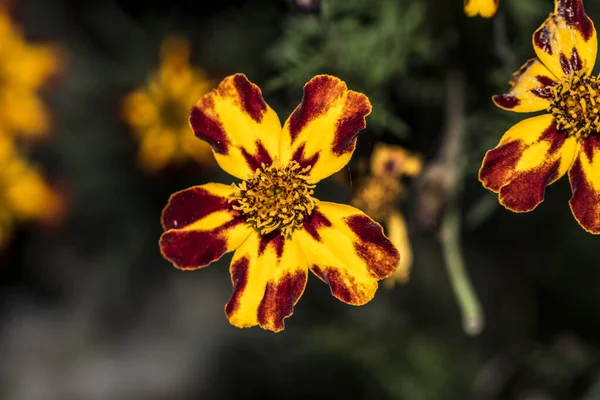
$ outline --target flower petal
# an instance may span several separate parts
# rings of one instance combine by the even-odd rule
[[[281,130],[281,126],[278,116],[264,101],[261,90],[247,79],[244,74],[237,74],[225,78],[218,87],[202,97],[193,108],[190,117],[190,124],[197,137],[211,144],[217,163],[228,173],[241,179],[245,179],[264,163],[269,166],[278,155]]]
[[[390,176],[396,178],[404,176],[413,177],[417,175],[421,172],[423,163],[421,154],[412,153],[400,146],[390,145],[378,142],[374,147],[370,160],[370,170],[372,175],[380,177]]]
[[[399,210],[392,210],[385,224],[386,232],[390,240],[396,247],[402,256],[398,267],[391,276],[383,282],[389,287],[393,287],[396,282],[403,284],[408,282],[411,270],[413,259],[413,254],[405,219]]]
[[[558,83],[552,73],[537,59],[530,59],[516,72],[512,76],[510,81],[511,87],[508,93],[501,95],[495,95],[492,99],[497,106],[504,109],[519,112],[531,112],[540,111],[548,108],[553,95],[550,88]]]
[[[464,10],[465,14],[469,17],[474,17],[480,15],[485,18],[490,18],[494,16],[498,8],[499,0],[464,0]]]
[[[549,185],[565,174],[573,162],[577,145],[576,139],[557,131],[552,115],[542,115],[521,121],[506,132],[497,147],[487,152],[479,172],[479,179],[486,188],[498,193],[500,203],[508,209],[517,212],[526,212],[532,210],[544,200],[545,187]]]
[[[600,234],[600,137],[593,135],[580,142],[580,150],[569,172],[569,178],[572,190],[572,196],[570,200],[570,205],[573,215],[582,227],[587,231],[594,234]]]
[[[233,325],[242,328],[258,325],[263,328],[276,332],[284,330],[284,319],[292,315],[294,306],[302,295],[306,286],[308,266],[297,241],[286,239],[277,232],[262,236],[254,231],[234,254],[230,269],[231,277],[234,288],[232,296],[225,308],[226,315]]]
[[[596,31],[593,22],[585,13],[582,0],[555,0],[555,10],[533,35],[532,41],[537,55],[540,59],[556,77],[562,77],[576,71],[584,70],[591,73],[595,64],[598,44]]]
[[[310,80],[304,87],[304,92],[302,102],[292,113],[284,125],[284,131],[281,138],[281,149],[280,154],[282,162],[294,160],[304,167],[311,166],[309,174],[315,183],[335,173],[345,166],[349,161],[355,148],[357,135],[366,125],[365,117],[371,113],[371,105],[368,99],[364,94],[349,90],[343,81],[335,77],[327,75],[319,75]]]
[[[329,285],[333,296],[346,303],[354,305],[361,305],[370,301],[374,296],[378,286],[377,281],[388,277],[395,271],[401,259],[398,251],[384,234],[380,225],[356,208],[335,203],[319,202],[318,206],[304,224],[304,229],[295,233],[301,245],[312,272]]]
[[[0,93],[0,118],[6,131],[14,133],[30,139],[40,138],[47,134],[50,128],[51,118],[41,98],[34,92],[13,87],[11,88],[4,88]]]
[[[248,236],[252,232],[252,228],[234,211],[230,207],[228,199],[235,189],[230,186],[214,183],[190,188],[173,194],[163,212],[161,220],[164,231],[159,243],[162,255],[180,269],[191,270],[203,267],[218,259],[226,253],[235,250]]]
[[[138,156],[138,162],[146,172],[155,172],[164,168],[176,157],[178,144],[176,134],[172,130],[148,129],[145,136],[141,136],[139,143]]]

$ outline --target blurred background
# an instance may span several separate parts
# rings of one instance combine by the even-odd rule
[[[9,400],[216,399],[519,399],[600,399],[600,308],[598,239],[581,229],[569,211],[570,188],[566,178],[548,188],[546,199],[532,214],[514,214],[502,208],[476,178],[484,152],[495,146],[504,132],[523,117],[494,108],[490,96],[507,90],[510,74],[534,54],[530,36],[554,8],[551,0],[503,0],[494,19],[467,18],[461,0],[271,0],[203,2],[189,0],[145,1],[12,0],[2,2],[0,57],[0,146],[0,398]],[[224,77],[241,71],[262,88],[264,97],[284,121],[301,99],[303,84],[316,74],[332,73],[369,96],[374,106],[349,167],[319,185],[317,197],[329,201],[375,204],[369,213],[402,216],[398,221],[380,221],[412,255],[412,267],[404,265],[403,275],[383,284],[372,302],[362,307],[345,306],[330,295],[327,286],[313,276],[284,331],[276,334],[256,328],[240,330],[230,326],[222,310],[232,291],[227,257],[195,273],[178,271],[159,255],[160,212],[173,192],[210,181],[231,183],[187,126],[187,113],[196,100]],[[396,175],[392,189],[378,180],[373,150],[384,145],[404,147],[418,164]],[[600,2],[587,0],[587,15],[600,22]]]

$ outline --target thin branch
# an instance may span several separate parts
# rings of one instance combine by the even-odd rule
[[[469,335],[478,335],[484,327],[484,317],[482,309],[465,268],[465,263],[460,240],[461,228],[461,217],[458,203],[466,172],[466,158],[464,154],[465,130],[465,77],[460,69],[450,69],[446,76],[446,90],[445,127],[440,148],[437,156],[425,169],[418,184],[419,189],[417,215],[421,226],[440,227],[440,241],[450,281],[462,315],[464,331]]]

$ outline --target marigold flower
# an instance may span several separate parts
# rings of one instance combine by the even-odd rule
[[[17,154],[12,141],[5,135],[0,133],[0,164],[2,168],[0,172],[0,248],[7,243],[15,222],[34,221],[48,222],[60,216],[63,210],[62,196],[49,185],[45,181],[40,172],[25,159]]]
[[[498,8],[499,0],[464,0],[464,11],[467,16],[470,17],[480,16],[486,18],[490,18],[494,16]]]
[[[511,78],[511,88],[507,94],[494,96],[493,100],[498,107],[517,112],[532,112],[546,110],[550,113],[523,120],[505,133],[497,147],[487,152],[479,172],[479,178],[485,187],[499,194],[499,202],[508,209],[517,212],[529,212],[543,201],[546,186],[554,182],[568,172],[572,193],[570,205],[574,217],[586,231],[596,234],[600,232],[600,79],[591,75],[596,60],[597,50],[597,35],[592,20],[585,14],[582,0],[555,0],[555,10],[533,35],[533,45],[538,58],[527,61]]]
[[[243,182],[229,186],[212,182],[173,194],[162,214],[163,234],[160,239],[161,253],[179,269],[191,270],[203,267],[235,249],[230,270],[234,293],[224,309],[229,321],[237,327],[259,326],[276,332],[284,329],[284,319],[290,316],[305,287],[309,269],[330,287],[332,295],[348,304],[363,305],[373,298],[380,280],[391,275],[398,265],[400,256],[393,244],[384,236],[381,226],[355,207],[317,200],[312,196],[315,184],[338,171],[348,163],[355,148],[358,132],[365,128],[365,117],[371,113],[371,104],[365,95],[349,90],[343,81],[328,75],[316,76],[305,85],[303,99],[282,127],[277,115],[263,100],[261,90],[241,73],[225,78],[216,89],[203,96],[192,110],[190,123],[196,135],[210,144],[217,162],[222,169]]]
[[[399,266],[389,278],[384,281],[388,287],[393,287],[396,282],[404,284],[408,281],[413,260],[413,253],[405,220],[399,208],[399,202],[404,195],[405,190],[402,177],[414,177],[420,173],[422,166],[422,161],[420,156],[412,153],[399,146],[394,146],[378,143],[371,156],[370,169],[371,173],[358,188],[351,203],[362,210],[375,220],[383,224],[384,229],[391,241],[399,251],[402,256]]]
[[[47,134],[50,123],[50,116],[38,93],[43,84],[59,70],[59,51],[51,45],[30,44],[25,41],[21,32],[17,27],[13,25],[5,9],[0,6],[0,67],[0,122],[6,134],[25,136],[31,138],[38,138]]]
[[[158,171],[173,162],[180,162],[192,159],[201,164],[205,164],[212,159],[210,147],[207,143],[197,140],[189,133],[188,118],[191,106],[202,95],[209,91],[215,85],[206,76],[204,72],[191,66],[189,61],[190,53],[190,45],[186,39],[179,37],[169,37],[161,45],[161,61],[158,71],[153,74],[146,86],[135,91],[125,98],[123,104],[123,117],[138,137],[139,141],[138,159],[143,168],[150,172]]]

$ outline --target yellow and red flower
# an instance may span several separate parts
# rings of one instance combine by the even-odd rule
[[[12,22],[5,8],[0,3],[0,78],[0,122],[5,134],[23,136],[29,138],[38,138],[48,134],[50,123],[50,116],[43,102],[38,93],[39,89],[58,71],[60,65],[59,52],[54,46],[49,45],[31,44],[25,41],[21,31]]]
[[[499,194],[499,202],[510,210],[517,212],[529,212],[543,201],[546,186],[554,182],[568,172],[572,193],[570,207],[575,218],[586,231],[600,235],[600,78],[591,75],[596,59],[598,41],[593,21],[585,14],[582,0],[555,0],[555,10],[533,35],[533,45],[538,58],[529,60],[512,76],[509,93],[494,96],[493,100],[498,107],[517,112],[533,112],[546,110],[550,113],[525,119],[506,132],[497,147],[487,152],[479,172],[479,178],[485,187]]]
[[[332,295],[348,304],[363,305],[374,297],[379,280],[390,276],[397,267],[400,259],[398,251],[384,235],[381,226],[359,210],[350,206],[316,200],[312,195],[315,184],[343,168],[352,156],[359,131],[365,128],[365,117],[371,113],[371,104],[365,95],[349,90],[343,81],[328,75],[316,76],[305,85],[303,99],[282,127],[277,114],[265,103],[260,89],[241,74],[226,77],[216,89],[203,96],[192,110],[190,124],[197,137],[209,143],[220,168],[243,181],[235,186],[212,183],[190,188],[172,195],[162,214],[163,234],[160,239],[161,253],[178,268],[191,271],[203,267],[235,250],[230,268],[234,291],[224,310],[230,322],[237,327],[260,326],[271,331],[280,331],[304,291],[309,270],[329,285]]]
[[[470,17],[480,16],[486,18],[490,18],[494,16],[498,8],[499,0],[464,0],[464,11],[467,16]]]
[[[161,46],[161,61],[158,70],[150,79],[147,85],[128,95],[123,102],[123,116],[139,139],[138,161],[146,171],[155,172],[174,162],[182,162],[192,159],[202,165],[212,161],[210,146],[206,143],[195,139],[189,132],[188,119],[190,107],[199,97],[213,88],[214,84],[203,71],[190,65],[190,44],[184,37],[168,37]]]

